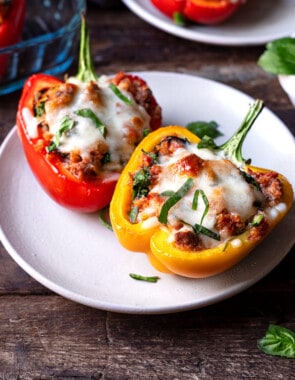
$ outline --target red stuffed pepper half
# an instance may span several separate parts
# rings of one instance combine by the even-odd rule
[[[62,206],[82,212],[93,212],[101,209],[109,204],[118,178],[136,146],[147,133],[161,126],[161,109],[146,82],[139,77],[121,72],[111,77],[106,76],[96,77],[91,60],[89,37],[84,18],[82,18],[79,70],[77,76],[68,78],[65,82],[46,74],[36,74],[29,78],[25,84],[19,104],[17,116],[17,129],[29,164],[38,181],[50,196]]]

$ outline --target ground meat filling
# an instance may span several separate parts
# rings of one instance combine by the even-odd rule
[[[108,147],[103,141],[99,141],[96,147],[89,151],[89,156],[82,158],[79,152],[73,151],[63,157],[63,163],[65,168],[80,181],[85,180],[92,180],[97,178],[100,174],[102,169],[103,163],[104,158],[108,152]]]
[[[53,154],[58,155],[63,164],[65,169],[73,175],[77,180],[94,180],[101,176],[104,169],[120,172],[121,166],[125,164],[125,160],[116,161],[116,164],[112,164],[109,148],[105,141],[101,140],[96,143],[87,149],[87,154],[82,155],[79,150],[75,149],[69,152],[62,151],[58,149],[54,150]],[[38,118],[40,136],[47,141],[53,141],[54,137],[50,132],[49,126],[47,123],[47,115],[55,111],[61,110],[66,107],[70,107],[77,102],[77,95],[79,88],[77,83],[66,82],[50,88],[45,88],[35,94],[33,107],[34,111],[34,116]],[[161,109],[156,102],[149,87],[138,78],[133,81],[123,73],[118,73],[111,81],[121,90],[125,90],[132,94],[138,105],[143,106],[154,123],[156,119],[161,120]],[[143,136],[143,131],[146,126],[146,120],[140,117],[132,116],[125,120],[122,126],[123,140],[130,147],[134,148],[141,140]],[[102,90],[96,82],[90,81],[84,89],[87,102],[98,109],[103,109],[105,105],[103,103]],[[117,103],[118,113],[123,111],[119,110],[120,105]],[[152,128],[152,124],[148,127]]]
[[[221,233],[227,236],[233,236],[241,234],[245,229],[245,222],[243,222],[240,216],[236,213],[230,213],[227,209],[223,209],[221,213],[217,215],[216,220],[216,227],[220,232]]]
[[[175,233],[174,238],[174,243],[176,247],[183,250],[195,251],[199,251],[205,248],[202,242],[198,236],[192,231],[180,231]]]
[[[151,129],[153,129],[154,125],[158,125],[161,118],[161,108],[156,102],[151,90],[148,85],[143,83],[143,82],[140,78],[134,77],[132,81],[125,73],[119,72],[112,78],[112,82],[122,90],[125,90],[132,94],[136,102],[143,107],[144,107],[147,112],[151,117],[152,122]]]
[[[283,193],[283,187],[281,182],[279,178],[278,177],[278,173],[269,171],[264,173],[262,172],[256,173],[258,172],[250,171],[249,174],[256,180],[260,187],[262,192],[266,198],[270,206],[273,206],[277,204],[281,198]]]
[[[267,233],[269,228],[269,224],[267,219],[265,217],[258,226],[254,226],[250,228],[248,237],[247,238],[248,240],[257,241],[261,240],[262,237],[266,236]]]
[[[142,222],[151,217],[159,217],[161,209],[168,197],[162,193],[156,193],[151,190],[158,184],[163,173],[163,166],[160,164],[162,157],[171,157],[176,154],[178,149],[182,150],[178,159],[170,164],[169,169],[172,175],[196,178],[209,170],[208,178],[210,175],[210,161],[203,159],[196,154],[192,153],[182,154],[188,147],[189,141],[173,136],[163,138],[159,144],[155,146],[151,152],[143,152],[142,156],[140,169],[132,176],[133,185],[136,181],[137,175],[145,173],[146,179],[144,191],[138,191],[134,195],[131,208],[137,208],[138,214],[135,223]],[[217,212],[215,218],[214,230],[220,235],[220,240],[224,241],[248,231],[248,235],[247,239],[254,241],[261,240],[267,233],[269,229],[269,223],[264,209],[278,204],[283,194],[282,184],[276,172],[257,173],[253,171],[249,171],[246,175],[241,175],[241,181],[245,182],[246,186],[251,188],[260,194],[253,203],[253,214],[243,219],[238,212],[230,211],[226,207]],[[173,217],[168,220],[167,228],[173,233],[173,244],[180,250],[196,252],[207,248],[205,241],[194,227],[187,224],[180,219]],[[222,169],[223,160],[219,160],[213,167]],[[208,206],[215,207],[215,199],[213,197],[212,204]],[[256,222],[256,217],[258,217],[259,222]],[[229,166],[228,160],[225,164]]]

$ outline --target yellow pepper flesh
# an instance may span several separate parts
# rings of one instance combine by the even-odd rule
[[[166,268],[173,273],[186,277],[195,278],[202,278],[215,275],[224,271],[241,261],[261,240],[251,240],[247,239],[248,231],[234,237],[226,242],[222,242],[214,248],[206,249],[199,251],[189,251],[177,248],[169,239],[170,233],[167,227],[161,224],[153,224],[149,227],[143,226],[143,222],[135,223],[131,223],[129,219],[130,206],[132,201],[132,188],[133,184],[132,175],[140,168],[142,151],[151,152],[156,145],[164,138],[169,136],[173,136],[186,139],[191,143],[199,143],[200,139],[185,128],[180,126],[171,126],[167,127],[163,127],[150,134],[139,144],[122,173],[116,187],[110,207],[110,217],[114,232],[118,240],[122,246],[129,250],[151,254]],[[268,234],[273,228],[287,213],[293,202],[293,193],[292,186],[285,177],[280,174],[278,175],[283,187],[283,195],[280,201],[286,204],[285,210],[280,212],[277,217],[269,221]],[[271,170],[258,168],[246,165],[244,169],[256,172],[266,172]]]

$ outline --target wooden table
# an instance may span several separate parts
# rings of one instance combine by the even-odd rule
[[[295,372],[295,360],[266,356],[257,349],[257,340],[263,336],[270,322],[278,323],[295,331],[295,252],[294,247],[277,268],[251,288],[223,302],[196,310],[167,315],[127,315],[93,309],[62,298],[45,288],[25,273],[11,258],[1,244],[0,251],[0,379],[186,379],[222,380],[227,379],[291,379]],[[147,24],[122,6],[118,9],[101,9],[89,4],[87,17],[91,34],[96,70],[100,73],[113,73],[119,70],[159,70],[186,73],[216,80],[241,90],[254,97],[262,98],[268,107],[278,115],[295,135],[295,110],[281,89],[276,78],[263,71],[255,64],[264,47],[225,47],[209,45],[188,41],[169,35]],[[0,97],[0,136],[2,141],[15,123],[15,115],[20,92]],[[70,70],[75,73],[76,66]]]

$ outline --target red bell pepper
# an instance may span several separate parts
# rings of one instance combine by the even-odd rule
[[[26,0],[0,0],[0,49],[17,43],[20,39],[23,28],[25,16],[26,6]],[[4,74],[7,64],[8,59],[8,55],[2,55],[0,58],[0,78]]]
[[[168,17],[173,18],[178,14],[191,21],[203,24],[217,24],[222,22],[231,16],[246,0],[150,0],[160,11],[168,16]]]
[[[50,97],[50,91],[61,91],[67,85],[68,79],[64,82],[52,76],[44,74],[34,74],[26,82],[19,103],[17,115],[17,125],[18,133],[24,149],[26,157],[32,171],[43,188],[56,202],[65,207],[82,212],[94,212],[107,206],[111,199],[120,172],[118,170],[100,173],[96,176],[77,178],[64,163],[63,154],[57,149],[52,149],[52,136],[48,137],[48,132],[42,123],[36,127],[36,133],[33,137],[29,130],[33,127],[31,121],[36,121],[36,98],[42,94]],[[94,71],[91,59],[89,37],[84,18],[82,19],[79,70],[75,78],[86,86],[90,85],[100,91],[97,87],[98,79]],[[161,111],[155,99],[151,94],[146,110],[150,118],[150,130],[157,129],[161,124]],[[143,86],[145,90],[149,90],[145,81],[138,77],[129,74],[119,73],[112,79],[116,91],[122,81],[128,81],[132,85]],[[117,96],[123,95],[119,90]]]

